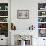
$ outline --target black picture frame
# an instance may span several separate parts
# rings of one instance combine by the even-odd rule
[[[17,19],[29,19],[29,10],[17,10]]]

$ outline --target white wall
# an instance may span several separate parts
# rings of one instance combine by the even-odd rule
[[[11,0],[11,17],[12,15],[11,19],[12,21],[10,22],[13,22],[16,26],[17,30],[25,30],[29,28],[30,25],[31,27],[32,23],[37,29],[37,14],[38,16],[37,12],[38,6],[38,2],[45,2],[46,0],[45,1],[43,0]],[[17,10],[29,10],[29,19],[17,19]]]
[[[31,24],[35,25],[36,28],[37,23],[36,25],[37,21],[37,2],[30,0],[13,0],[15,1],[12,0],[11,5],[11,13],[12,17],[11,18],[12,22],[16,25],[17,30],[25,30],[29,28],[29,26],[33,25]],[[17,19],[17,10],[29,10],[29,19]],[[32,4],[32,2],[33,2],[33,3]]]
[[[11,0],[11,22],[15,24],[17,30],[25,30],[29,29],[29,26],[34,25],[36,30],[38,26],[37,24],[38,20],[37,22],[38,9],[38,3],[43,2],[41,3],[45,3],[46,1],[46,0]],[[29,19],[17,19],[17,10],[29,10]]]
[[[18,30],[27,30],[30,25],[31,27],[32,23],[35,27],[35,30],[36,34],[34,36],[38,35],[38,29],[37,31],[38,23],[38,19],[37,21],[38,17],[37,19],[38,13],[38,3],[45,3],[46,1],[46,0],[11,0],[11,22],[14,23],[17,29]],[[24,9],[29,10],[29,19],[17,19],[17,10],[26,10]],[[33,46],[41,46],[37,44],[40,43],[44,44],[43,43],[43,41],[41,39],[43,38],[38,38],[37,41],[34,37],[33,40]],[[19,32],[20,31],[18,31],[18,32]],[[34,34],[34,33],[33,32],[33,34]],[[37,37],[36,36],[36,38],[37,38]]]

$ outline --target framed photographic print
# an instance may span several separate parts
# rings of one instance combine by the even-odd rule
[[[29,19],[29,10],[17,10],[17,19]]]

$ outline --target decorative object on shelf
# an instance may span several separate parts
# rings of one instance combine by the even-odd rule
[[[38,17],[38,22],[46,22],[46,17]]]
[[[42,11],[42,16],[46,16],[46,11]]]
[[[38,16],[46,16],[46,11],[38,11]]]
[[[38,10],[46,10],[46,3],[38,3]]]
[[[38,23],[38,28],[46,28],[46,23]]]
[[[42,12],[42,15],[45,15],[45,12]]]
[[[3,30],[8,30],[8,23],[0,23],[0,29]]]
[[[17,10],[17,19],[29,19],[29,10]]]
[[[8,10],[8,6],[5,6],[5,10]]]
[[[8,10],[8,3],[0,3],[0,10]],[[6,7],[5,8],[5,6],[6,6]]]
[[[46,29],[39,29],[39,37],[46,37]]]
[[[0,11],[0,16],[8,16],[8,11]]]
[[[16,30],[16,26],[12,23],[11,24],[11,30]]]
[[[0,17],[0,22],[8,22],[8,19],[7,21],[8,17]]]
[[[38,17],[38,22],[42,22],[42,18],[40,17]]]
[[[29,30],[34,30],[35,27],[32,25],[29,27]]]
[[[44,10],[44,8],[40,8],[40,10]]]
[[[1,7],[0,5],[0,9],[1,11]]]
[[[8,23],[0,23],[0,35],[5,35],[5,37],[8,37]]]

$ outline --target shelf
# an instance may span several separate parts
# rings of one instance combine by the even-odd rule
[[[1,17],[9,17],[7,16],[0,16]]]
[[[46,37],[46,3],[38,3],[38,36],[41,37]]]
[[[7,22],[0,22],[1,23],[9,23]]]
[[[46,17],[46,15],[42,16],[37,16],[40,17]]]
[[[46,29],[46,28],[37,28],[40,29]]]
[[[1,11],[9,11],[7,10],[0,10]]]
[[[40,23],[46,23],[46,22],[37,22]]]
[[[46,10],[37,10],[40,11],[46,11]]]

